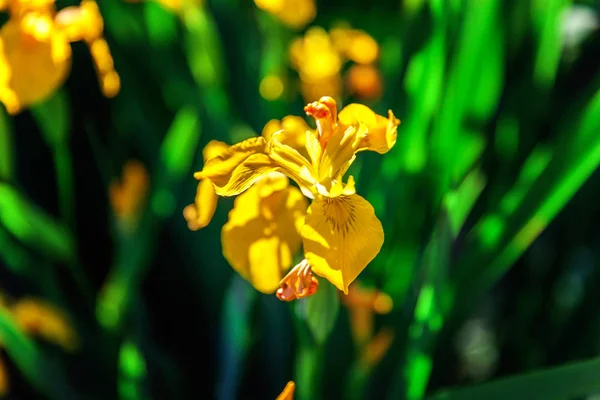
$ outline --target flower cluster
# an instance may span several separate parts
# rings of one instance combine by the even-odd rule
[[[72,53],[70,42],[83,41],[89,46],[100,81],[101,90],[106,97],[114,97],[120,90],[120,79],[114,68],[113,60],[106,41],[103,37],[103,20],[95,1],[83,0],[80,5],[67,7],[57,12],[54,0],[0,0],[0,10],[7,10],[10,17],[0,30],[0,100],[11,114],[17,113],[26,107],[37,103],[47,98],[63,84],[70,70]]]
[[[346,87],[349,93],[363,99],[373,99],[379,97],[381,93],[381,80],[378,69],[375,65],[379,55],[379,47],[376,41],[364,31],[341,26],[332,29],[329,33],[320,27],[313,27],[307,30],[304,36],[296,39],[292,42],[289,49],[291,65],[298,72],[300,79],[300,90],[306,102],[314,101],[327,94],[337,99],[341,96],[343,89],[342,68],[346,62],[351,61],[355,63],[346,71]]]
[[[318,289],[318,282],[313,274],[326,278],[339,289],[347,293],[349,285],[378,253],[383,243],[384,235],[381,224],[368,201],[356,193],[352,175],[344,182],[343,178],[359,152],[368,150],[384,154],[395,144],[399,121],[390,110],[387,118],[376,114],[365,105],[351,104],[338,112],[335,100],[327,96],[305,106],[305,113],[316,120],[316,130],[309,129],[296,119],[282,120],[279,130],[270,134],[268,129],[259,137],[251,138],[231,146],[225,146],[205,159],[204,168],[193,176],[200,181],[196,203],[185,209],[184,214],[191,228],[207,224],[206,215],[202,216],[203,203],[202,198],[203,187],[209,180],[217,196],[238,196],[222,234],[223,249],[225,256],[235,269],[258,289],[266,293],[272,291],[274,281],[291,261],[295,250],[302,242],[305,258],[278,282],[277,298],[287,301],[311,295]],[[289,186],[287,176],[296,182],[304,195],[312,201],[309,207],[295,187]],[[214,200],[209,201],[206,214],[214,212]]]

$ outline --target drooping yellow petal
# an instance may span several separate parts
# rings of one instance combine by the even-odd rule
[[[367,126],[367,134],[362,139],[356,151],[368,150],[377,152],[383,154],[387,152],[395,145],[397,137],[397,127],[400,123],[391,110],[388,111],[388,119],[375,113],[369,107],[359,104],[354,103],[345,107],[340,111],[338,119],[340,125],[346,126],[350,126],[361,123]]]
[[[227,223],[223,227],[221,236],[224,256],[232,267],[258,290],[264,293],[274,293],[277,289],[284,272],[291,266],[293,255],[299,250],[301,243],[299,231],[303,223],[307,205],[307,201],[297,188],[288,185],[287,178],[277,173],[266,177],[236,198]],[[281,188],[281,178],[285,179],[286,183],[285,187]],[[272,186],[274,190],[270,194],[267,186]]]
[[[65,81],[71,66],[71,50],[65,36],[52,28],[52,21],[48,15],[30,12],[23,20],[11,19],[0,28],[1,53],[0,58],[6,69],[2,73],[4,82],[0,82],[0,98],[5,104],[9,113],[14,114],[24,107],[40,102],[52,94]]]
[[[319,197],[314,200],[308,210],[302,233],[305,256],[312,267],[313,272],[327,279],[339,289],[347,293],[350,284],[379,252],[384,240],[384,233],[380,222],[375,215],[373,207],[361,196],[355,194],[348,196],[340,196],[335,198]]]
[[[286,385],[284,389],[281,393],[276,399],[277,400],[294,400],[295,384],[292,380],[286,384]]]
[[[266,140],[262,136],[248,139],[230,147],[219,155],[207,161],[202,171],[197,172],[193,175],[197,180],[206,179],[210,179],[213,183],[217,194],[221,196],[234,196],[243,192],[247,189],[258,179],[262,176],[278,169],[278,165],[271,160],[267,154],[266,148],[267,144]]]
[[[194,203],[189,205],[184,208],[183,213],[184,217],[188,224],[188,229],[195,231],[206,227],[212,219],[216,210],[218,200],[218,196],[215,192],[212,182],[208,179],[204,179],[199,182]]]

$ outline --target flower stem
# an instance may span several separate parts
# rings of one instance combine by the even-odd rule
[[[69,229],[73,236],[76,232],[76,220],[75,215],[74,192],[73,163],[67,144],[57,145],[53,147],[53,153],[58,195],[60,213],[62,219]],[[93,300],[93,291],[90,283],[82,272],[77,255],[67,264],[72,276],[80,290],[87,300]]]

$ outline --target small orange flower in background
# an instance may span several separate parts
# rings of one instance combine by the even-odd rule
[[[91,0],[83,0],[80,5],[67,7],[57,12],[54,0],[15,0],[0,4],[2,10],[8,9],[9,19],[0,30],[0,100],[10,114],[15,114],[27,107],[45,100],[63,84],[71,68],[72,56],[70,42],[83,41],[89,46],[99,78],[102,92],[106,97],[114,97],[120,90],[120,79],[114,68],[114,63],[106,42],[102,36],[103,30],[103,21],[96,2]]]
[[[295,382],[291,381],[286,384],[286,385],[284,389],[280,395],[275,399],[277,400],[294,400],[295,386]]]
[[[359,359],[363,366],[370,368],[377,364],[382,357],[386,354],[392,343],[394,338],[394,334],[392,330],[384,328],[375,334],[374,329],[375,314],[387,314],[393,309],[393,301],[388,295],[377,290],[367,289],[357,282],[350,286],[347,296],[341,296],[341,302],[345,305],[348,310],[350,318],[350,323],[353,339],[359,355]]]
[[[109,199],[113,212],[122,228],[126,231],[130,231],[135,228],[139,220],[141,212],[147,199],[150,184],[148,172],[145,167],[141,162],[135,160],[131,160],[126,162],[124,166],[121,180],[111,182],[109,189]]]
[[[50,343],[57,345],[70,352],[79,349],[79,337],[73,329],[70,321],[66,314],[60,309],[46,301],[32,298],[25,298],[14,301],[7,298],[4,293],[0,293],[0,307],[8,312],[15,321],[15,322],[26,335],[41,338]],[[0,397],[8,394],[10,384],[6,366],[0,357]]]
[[[346,88],[350,94],[362,99],[376,99],[381,95],[382,87],[381,77],[376,65],[379,55],[379,47],[375,39],[362,30],[339,26],[332,29],[329,33],[320,27],[311,27],[303,36],[296,39],[292,42],[289,49],[291,66],[298,72],[300,79],[300,90],[305,101],[309,102],[314,101],[325,95],[329,95],[334,98],[339,99],[343,90],[343,81],[341,75],[342,67],[349,61],[354,63],[347,72],[345,80]]]

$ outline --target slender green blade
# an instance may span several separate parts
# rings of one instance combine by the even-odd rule
[[[326,280],[321,280],[317,293],[311,296],[306,299],[306,322],[317,344],[324,343],[334,327],[338,316],[339,306],[339,297],[338,290]]]
[[[0,183],[0,224],[16,238],[30,247],[36,249],[49,257],[60,260],[67,261],[74,259],[74,243],[71,235],[67,228],[46,214],[27,199],[12,186],[4,183]]]
[[[597,394],[600,390],[600,358],[587,361],[574,363],[563,366],[493,381],[476,386],[453,390],[442,391],[428,398],[428,400],[457,400],[478,399],[495,400],[516,399],[539,400],[558,400],[573,399],[583,396]]]
[[[32,340],[27,337],[21,332],[13,319],[10,315],[8,310],[0,308],[0,336],[2,340],[3,347],[25,377],[38,392],[46,394],[49,398],[58,400],[65,399],[73,399],[77,397],[69,386],[64,372],[59,365],[49,358],[44,355]]]

